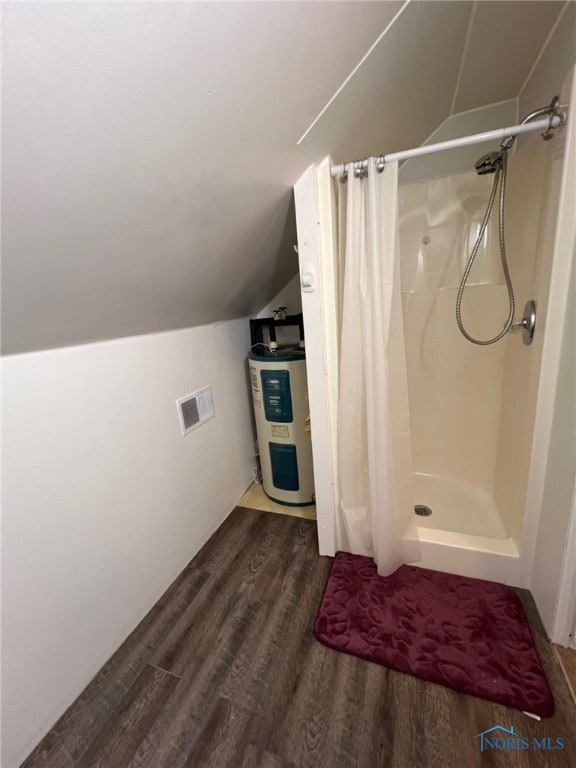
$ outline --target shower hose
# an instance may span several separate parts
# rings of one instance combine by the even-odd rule
[[[490,345],[502,339],[512,327],[515,310],[515,303],[514,292],[508,266],[505,243],[504,209],[507,167],[507,151],[503,151],[501,160],[495,172],[494,180],[487,207],[477,238],[464,271],[458,290],[456,302],[456,318],[459,329],[467,340],[478,345]],[[474,263],[488,224],[496,196],[499,187],[499,246],[501,262],[508,296],[509,308],[508,317],[501,332],[492,338],[485,340],[478,339],[469,334],[464,326],[461,315],[461,308],[463,296],[467,280]]]

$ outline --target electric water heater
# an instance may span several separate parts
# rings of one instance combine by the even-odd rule
[[[267,496],[280,504],[300,506],[314,503],[314,489],[311,438],[307,386],[305,351],[303,347],[302,315],[270,318],[251,321],[252,343],[249,360],[252,395],[260,456],[263,488]],[[294,345],[277,345],[275,331],[276,325],[300,325],[301,340]],[[273,328],[269,342],[260,341],[263,327]]]

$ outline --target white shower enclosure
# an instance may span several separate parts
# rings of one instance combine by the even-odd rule
[[[538,315],[535,339],[530,346],[523,345],[520,334],[510,334],[494,346],[478,347],[463,339],[454,320],[457,288],[486,206],[492,179],[469,171],[432,178],[420,177],[412,165],[409,182],[399,184],[401,281],[407,360],[414,476],[414,503],[432,508],[432,516],[416,518],[422,556],[420,566],[532,588],[548,631],[553,635],[570,619],[547,606],[552,591],[556,599],[563,578],[564,595],[570,595],[570,557],[565,552],[565,535],[576,535],[565,510],[556,514],[553,508],[561,479],[564,484],[574,464],[574,408],[570,406],[570,362],[574,357],[574,260],[576,193],[574,175],[576,164],[575,114],[570,110],[567,123],[549,143],[536,134],[520,137],[509,160],[509,180],[506,204],[506,239],[519,316],[526,300],[536,299]],[[331,157],[309,167],[295,186],[300,272],[306,336],[320,554],[334,555],[338,474],[335,451],[338,392],[338,322],[336,302],[337,182],[330,176]],[[490,225],[465,293],[465,320],[472,334],[487,338],[501,329],[508,309],[499,259],[496,226]],[[561,103],[576,103],[572,76],[566,78]]]

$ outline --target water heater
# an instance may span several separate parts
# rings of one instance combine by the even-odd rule
[[[314,503],[314,487],[305,352],[303,346],[301,314],[296,316],[269,318],[251,321],[252,343],[249,360],[252,395],[262,471],[262,485],[267,496],[280,504],[300,506]],[[277,345],[275,329],[277,325],[300,325],[301,340],[294,345]],[[262,328],[272,329],[268,343],[263,342]]]

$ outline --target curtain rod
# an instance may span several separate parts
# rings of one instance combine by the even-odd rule
[[[531,122],[510,127],[497,129],[442,142],[384,155],[377,156],[383,169],[383,163],[403,160],[492,140],[503,140],[510,136],[515,136],[537,130],[544,129],[545,131],[562,126],[566,121],[566,115],[562,113],[558,113]],[[331,166],[331,176],[343,180],[347,175],[346,164]],[[359,171],[365,171],[368,166],[368,160],[354,161],[355,168]]]

